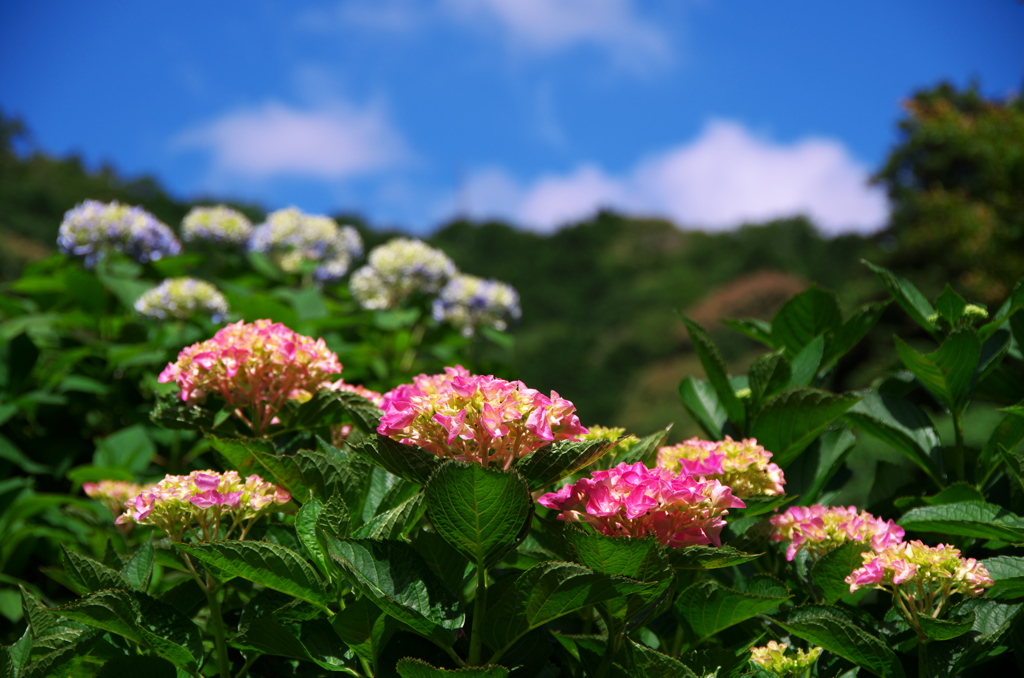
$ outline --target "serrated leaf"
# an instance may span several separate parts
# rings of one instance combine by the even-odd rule
[[[788,632],[841,657],[883,678],[901,678],[905,675],[901,665],[896,656],[885,642],[844,618],[841,614],[802,613],[797,607],[786,622],[772,617],[773,622]]]
[[[771,335],[774,340],[784,347],[788,356],[795,357],[817,337],[826,334],[836,332],[843,323],[837,295],[833,292],[813,286],[791,298],[780,308],[771,321]]]
[[[422,558],[409,543],[393,540],[342,540],[327,538],[329,556],[340,566],[350,583],[385,612],[441,646],[450,646],[455,640],[455,630],[463,626],[465,618],[459,599],[442,581],[431,572]]]
[[[926,355],[919,353],[898,337],[894,338],[898,354],[902,362],[931,394],[945,406],[952,409],[960,407],[965,400],[979,362],[981,351],[980,342],[974,330],[965,328],[951,332],[937,350]]]
[[[201,561],[231,574],[306,601],[325,611],[331,600],[323,582],[309,564],[294,551],[274,543],[250,541],[215,541],[198,544],[177,544],[180,548]]]
[[[353,536],[360,538],[381,539],[395,539],[404,537],[411,531],[417,527],[427,507],[423,493],[417,493],[397,506],[377,515],[358,530]]]
[[[717,569],[737,565],[754,560],[764,554],[755,554],[745,553],[727,545],[717,547],[697,545],[683,547],[669,551],[669,557],[671,565],[677,569],[694,570],[704,570]]]
[[[844,581],[853,571],[863,565],[862,553],[870,550],[870,546],[866,544],[857,542],[848,542],[824,554],[811,567],[811,578],[826,603],[832,604],[850,593],[850,585]]]
[[[934,322],[930,318],[936,314],[935,310],[920,291],[909,281],[880,266],[862,260],[862,262],[875,272],[893,297],[912,319],[928,332],[934,336],[935,330]]]
[[[940,438],[930,418],[917,406],[901,396],[869,390],[857,392],[861,399],[843,415],[845,419],[861,430],[893,447],[925,472],[940,487],[944,486],[940,469],[932,457],[932,452],[941,446]]]
[[[917,619],[919,624],[929,639],[939,641],[949,640],[963,635],[971,630],[973,625],[974,619],[973,614],[963,620],[955,620],[935,619],[928,615],[918,614]]]
[[[418,484],[424,485],[443,460],[430,452],[418,447],[400,443],[380,434],[375,434],[366,438],[366,442],[354,449],[374,463],[391,473],[397,476]]]
[[[526,483],[518,473],[484,468],[478,465],[448,460],[432,475],[425,489],[427,509],[434,528],[450,545],[479,567],[488,569],[521,542],[529,530],[534,510],[534,503]]]
[[[327,554],[317,534],[317,524],[325,510],[325,506],[318,499],[312,498],[300,507],[295,517],[295,525],[296,535],[306,552],[325,578],[330,578],[332,574],[332,567]],[[344,530],[344,534],[333,534],[340,538],[347,537],[349,515],[339,495],[335,495],[330,498],[334,504],[333,511],[335,522],[325,518],[323,523],[340,522],[338,526]],[[328,527],[328,534],[332,533]]]
[[[704,431],[713,440],[718,440],[724,437],[723,428],[728,419],[725,409],[719,400],[713,388],[708,382],[689,376],[681,381],[679,388],[679,394],[683,405],[689,415]]]
[[[76,593],[83,595],[96,591],[109,588],[128,589],[130,585],[120,572],[107,567],[93,559],[70,550],[65,545],[61,544],[62,553],[65,571],[71,581],[77,588]]]
[[[587,533],[571,524],[565,528],[564,537],[581,564],[597,572],[648,582],[662,579],[670,570],[661,545],[652,538],[634,538],[626,539],[598,534]]]
[[[624,455],[615,460],[619,463],[633,464],[640,462],[650,467],[654,466],[659,448],[664,445],[672,427],[671,423],[666,428],[644,437]]]
[[[929,506],[911,509],[897,522],[908,531],[926,532],[1007,541],[1013,543],[1024,543],[1024,518],[1011,513],[999,506],[983,502],[971,501]]]
[[[772,336],[770,323],[764,320],[755,318],[740,318],[738,319],[722,319],[721,322],[726,325],[773,350],[780,349],[779,345]]]
[[[148,590],[152,575],[155,558],[154,550],[151,542],[145,542],[136,548],[135,552],[123,566],[121,573],[132,589],[142,592]]]
[[[751,429],[751,435],[766,449],[773,453],[773,461],[784,468],[791,462],[832,423],[858,402],[859,396],[839,395],[816,389],[804,388],[789,388],[767,402],[758,414]]]
[[[606,454],[614,445],[613,441],[603,440],[595,441],[558,441],[545,446],[519,459],[513,464],[513,468],[526,479],[531,490],[537,490],[556,482],[595,462]]]
[[[621,670],[628,675],[638,678],[697,678],[696,674],[688,667],[680,661],[635,641],[628,639],[624,646],[622,659],[616,662]]]
[[[675,611],[687,624],[694,633],[696,639],[701,642],[721,631],[756,616],[773,610],[793,596],[763,596],[726,588],[714,580],[703,580],[680,592],[675,605]]]
[[[827,343],[823,363],[823,367],[829,367],[855,347],[878,321],[891,302],[886,301],[863,305],[839,329],[831,341]]]
[[[469,667],[457,669],[444,669],[435,667],[423,660],[412,658],[403,658],[398,661],[396,666],[397,674],[403,678],[443,678],[447,676],[457,676],[463,678],[507,678],[510,670],[502,666],[492,665]]]
[[[746,414],[742,401],[738,398],[728,377],[726,364],[719,351],[704,328],[694,321],[686,317],[682,316],[695,350],[705,371],[706,375],[729,419],[738,429],[744,430]]]
[[[347,646],[351,648],[360,658],[368,662],[374,662],[377,652],[373,642],[373,629],[378,619],[383,614],[380,608],[367,598],[360,598],[349,603],[331,619],[331,624],[337,634]]]
[[[760,409],[760,405],[764,400],[773,396],[790,384],[792,373],[790,365],[781,352],[774,352],[763,355],[756,359],[749,369],[748,373],[749,385],[755,412]]]
[[[231,645],[237,648],[274,656],[278,656],[307,661],[313,661],[302,642],[288,626],[269,617],[260,617],[250,621],[241,627],[239,633],[232,638]]]

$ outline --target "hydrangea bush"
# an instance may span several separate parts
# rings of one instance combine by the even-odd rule
[[[216,324],[224,320],[229,312],[228,302],[222,293],[213,285],[205,281],[192,278],[182,277],[167,279],[139,297],[134,306],[136,311],[146,317],[161,320],[179,319],[183,320],[197,314],[207,317]]]
[[[116,202],[107,204],[92,200],[87,200],[66,213],[59,230],[57,243],[61,252],[83,259],[86,266],[91,268],[109,252],[122,252],[141,264],[181,253],[181,245],[171,229],[140,207],[122,205]]]

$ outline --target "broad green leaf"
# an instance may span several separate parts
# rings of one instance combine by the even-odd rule
[[[27,474],[44,474],[52,472],[50,467],[38,463],[34,461],[26,455],[12,442],[7,437],[0,434],[0,458],[9,461],[18,467]]]
[[[974,377],[974,383],[976,384],[985,380],[1000,367],[1012,344],[1010,331],[1005,330],[999,330],[982,343],[980,354]]]
[[[456,676],[462,678],[507,678],[510,670],[501,666],[491,665],[468,667],[453,670],[437,668],[422,660],[413,658],[405,658],[398,661],[396,669],[400,678],[443,678],[447,676]]]
[[[790,365],[781,352],[773,352],[761,356],[749,367],[749,385],[755,412],[760,409],[760,405],[764,400],[773,396],[790,384],[792,373]]]
[[[949,640],[963,635],[971,630],[973,625],[974,619],[973,614],[963,620],[955,620],[935,619],[928,615],[918,614],[917,616],[918,622],[929,639],[939,641]]]
[[[336,537],[342,538],[348,536],[349,513],[339,495],[333,495],[330,501],[331,505],[329,508],[313,497],[299,509],[295,517],[295,529],[297,537],[311,560],[317,567],[325,578],[331,578],[333,569],[326,551],[317,533],[318,522],[321,529]]]
[[[336,664],[322,662],[310,653],[306,646],[290,626],[269,617],[260,617],[248,622],[240,628],[240,632],[231,638],[231,645],[237,648],[268,655],[285,657],[315,663],[326,668],[336,668]]]
[[[368,662],[374,662],[378,648],[374,648],[373,637],[373,630],[376,622],[382,615],[382,610],[367,598],[359,598],[349,603],[331,619],[331,624],[337,634],[347,646],[351,648],[360,658]]]
[[[382,539],[395,539],[406,536],[409,532],[416,528],[427,507],[423,492],[414,495],[397,506],[377,515],[359,529],[353,536],[361,538]]]
[[[741,318],[739,319],[722,319],[723,324],[728,326],[773,350],[781,348],[771,335],[771,325],[766,321],[755,318]]]
[[[121,569],[121,573],[133,590],[143,592],[147,591],[152,577],[155,558],[154,549],[151,542],[147,541],[136,548],[135,552],[124,565]]]
[[[722,439],[724,435],[723,428],[728,419],[725,409],[719,400],[713,388],[708,382],[689,376],[681,381],[679,388],[679,392],[682,403],[688,413],[712,440]]]
[[[742,498],[747,507],[739,509],[730,509],[730,516],[748,518],[758,516],[774,510],[792,501],[797,496],[793,495],[761,495]]]
[[[967,301],[953,290],[947,282],[943,291],[937,298],[935,304],[935,308],[939,315],[951,326],[956,326],[962,315],[964,310],[967,306]]]
[[[827,343],[823,363],[823,367],[829,367],[855,347],[878,321],[891,302],[885,301],[865,305],[858,309],[839,329],[831,341]]]
[[[784,468],[791,462],[830,425],[854,405],[859,400],[859,396],[839,395],[816,389],[806,388],[789,388],[767,402],[758,414],[751,429],[751,435],[766,449],[773,453],[773,461]]]
[[[990,321],[984,325],[979,330],[979,334],[983,342],[987,339],[999,329],[1003,326],[1005,322],[1017,313],[1020,309],[1024,308],[1024,279],[1020,279],[1015,285],[1010,295],[1004,302],[992,317]]]
[[[623,656],[617,663],[620,669],[627,675],[646,678],[697,678],[696,674],[682,662],[635,641],[628,639],[623,648]]]
[[[1024,609],[1024,604],[990,600],[980,598],[965,601],[954,609],[954,613],[962,616],[975,615],[971,638],[967,639],[965,652],[957,658],[955,665],[951,669],[950,675],[957,675],[964,670],[984,660],[991,653],[1001,652],[1003,648],[1013,649],[1011,629],[1019,624],[1019,620]]]
[[[82,595],[103,589],[113,588],[124,589],[130,588],[129,583],[121,573],[108,567],[89,557],[71,551],[65,545],[61,544],[62,555],[66,574],[76,587],[76,592]]]
[[[788,356],[794,357],[798,355],[818,336],[835,333],[842,326],[842,318],[836,293],[812,286],[803,292],[791,298],[780,308],[771,321],[771,334],[773,339],[784,347]]]
[[[613,441],[599,440],[597,441],[558,441],[545,446],[517,460],[512,467],[525,478],[531,491],[540,489],[558,481],[593,463],[605,455],[614,445]]]
[[[797,609],[790,613],[788,621],[772,618],[773,622],[790,633],[839,656],[882,678],[890,677],[901,678],[905,675],[901,665],[896,656],[886,643],[845,618],[840,612],[830,613],[833,608],[814,606],[807,610]]]
[[[934,496],[921,498],[924,503],[931,506],[963,502],[985,502],[984,494],[973,485],[966,482],[956,482],[945,488]]]
[[[842,469],[851,450],[856,443],[856,438],[849,429],[845,428],[828,430],[820,436],[817,448],[818,456],[818,463],[813,482],[806,492],[800,497],[800,504],[805,506],[816,503],[830,480]]]
[[[729,419],[738,429],[744,429],[746,413],[742,402],[737,396],[729,379],[725,362],[717,348],[703,327],[686,316],[682,316],[695,350],[705,371],[706,375]]]
[[[891,446],[923,470],[940,487],[944,486],[941,472],[932,455],[941,445],[940,438],[930,418],[915,404],[897,395],[867,390],[857,392],[861,399],[847,411],[843,418],[859,429]]]
[[[669,559],[674,568],[688,570],[707,570],[728,567],[751,561],[764,554],[755,554],[745,553],[727,545],[717,547],[697,545],[683,547],[669,551]]]
[[[943,535],[955,535],[1020,543],[1024,543],[1024,518],[1013,514],[998,506],[984,502],[970,501],[915,508],[908,512],[897,522],[908,531],[937,533]]]
[[[32,648],[32,640],[31,629],[26,627],[21,637],[9,646],[0,645],[0,674],[8,678],[17,678],[29,660]]]
[[[701,581],[680,592],[675,605],[675,612],[686,622],[698,641],[702,642],[706,639],[725,629],[774,609],[793,596],[763,596],[726,588],[713,579]]]
[[[367,432],[376,430],[382,413],[370,401],[359,395],[348,391],[337,391],[329,389],[322,389],[314,394],[313,398],[305,402],[289,400],[278,415],[288,429],[314,429],[323,427],[340,425],[349,420],[353,421],[360,430]]]
[[[325,499],[335,495],[341,495],[353,521],[361,520],[374,473],[378,468],[364,457],[349,450],[352,448],[338,449],[319,439],[317,452],[300,451],[297,455],[296,462],[303,474],[303,479],[317,496]],[[306,459],[315,461],[318,454],[323,455],[324,459],[315,464],[308,464]]]
[[[526,483],[518,473],[484,468],[479,465],[450,461],[443,464],[431,477],[425,489],[426,502],[430,519],[435,529],[453,547],[479,567],[489,568],[522,541],[529,529],[534,511],[534,503]]]
[[[93,465],[125,468],[134,473],[140,473],[146,470],[156,453],[156,447],[150,438],[144,425],[140,424],[135,424],[98,440],[93,460]]]
[[[986,590],[985,594],[987,598],[1008,599],[1016,599],[1024,597],[1024,558],[1011,556],[997,556],[980,561],[993,580],[995,584]]]
[[[571,524],[564,530],[564,536],[581,564],[597,572],[648,582],[662,579],[670,570],[661,545],[652,538],[635,538],[625,539],[597,534],[587,533]]]
[[[791,359],[791,378],[788,386],[811,386],[821,365],[825,347],[825,340],[823,335],[818,335],[808,343]]]
[[[844,581],[853,571],[863,565],[862,553],[870,550],[870,546],[860,542],[848,542],[826,553],[815,562],[811,569],[811,578],[815,587],[819,590],[823,599],[827,603],[832,604],[850,593],[850,585]]]
[[[930,334],[935,335],[935,325],[931,318],[936,315],[936,311],[919,290],[912,283],[884,268],[863,260],[861,261],[877,274],[892,296],[907,313],[916,322]]]
[[[366,442],[354,449],[374,463],[393,474],[423,486],[442,461],[439,457],[419,447],[400,443],[380,434],[375,434],[367,438]]]
[[[338,564],[351,584],[385,612],[441,646],[450,646],[455,640],[455,631],[463,626],[465,618],[459,599],[441,580],[432,573],[422,558],[410,544],[393,540],[341,540],[327,538],[329,556]]]
[[[180,548],[201,561],[233,575],[241,577],[271,589],[285,593],[306,601],[326,611],[331,599],[322,581],[307,561],[293,551],[275,543],[250,541],[217,541],[199,544],[178,544]]]
[[[520,637],[535,628],[583,607],[633,593],[639,593],[659,587],[658,583],[645,584],[634,580],[597,573],[587,568],[571,563],[543,562],[526,571],[504,590],[499,598],[489,604],[482,630],[484,643],[495,651],[493,662],[500,660],[500,656]]]
[[[639,442],[630,449],[628,453],[616,459],[618,463],[634,464],[638,462],[642,462],[649,467],[655,466],[657,454],[660,447],[664,446],[667,438],[672,427],[672,423],[666,428],[641,438]]]
[[[454,591],[462,591],[469,578],[474,574],[475,566],[469,563],[468,559],[449,545],[446,540],[434,531],[419,530],[412,534],[412,544],[434,574],[443,581],[448,588]]]
[[[999,450],[1005,450],[1011,453],[1018,448],[1024,440],[1024,411],[1020,412],[1009,410],[1007,415],[1000,422],[992,432],[985,444],[980,457],[979,463],[983,468],[987,468],[999,458]]]
[[[926,355],[919,353],[899,338],[894,339],[900,359],[929,392],[948,408],[959,408],[965,401],[977,367],[981,353],[980,341],[974,329],[965,328],[952,331],[937,350]]]

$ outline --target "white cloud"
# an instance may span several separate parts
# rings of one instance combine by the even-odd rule
[[[637,16],[631,0],[443,0],[443,7],[450,16],[481,28],[496,27],[517,47],[536,52],[551,52],[579,44],[594,44],[611,51],[616,60],[629,66],[642,67],[667,61],[671,56],[669,40],[659,27]]]
[[[738,123],[720,120],[709,123],[696,140],[643,159],[622,176],[611,176],[595,165],[583,165],[566,175],[541,177],[524,186],[495,168],[471,176],[463,190],[464,210],[474,217],[501,217],[540,231],[548,231],[587,217],[604,207],[628,213],[662,215],[685,227],[722,230],[746,223],[805,214],[827,233],[874,231],[884,226],[889,211],[883,190],[868,185],[868,170],[851,157],[841,142],[820,138],[810,138],[784,145],[753,134]]]
[[[212,155],[213,170],[217,174],[259,179],[281,176],[291,176],[324,179],[343,179],[382,171],[402,164],[409,156],[404,142],[378,107],[359,108],[340,100],[302,111],[277,102],[269,102],[260,107],[237,110],[186,131],[175,140],[175,146],[205,150]]]

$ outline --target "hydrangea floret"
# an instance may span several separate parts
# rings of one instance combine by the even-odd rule
[[[85,265],[91,268],[109,252],[114,251],[124,253],[141,264],[179,254],[181,246],[171,229],[140,207],[88,200],[67,212],[59,229],[57,243],[61,253],[83,258]]]
[[[733,495],[730,488],[713,479],[703,479],[671,472],[662,468],[649,469],[642,463],[631,464],[621,463],[611,470],[593,472],[590,477],[565,486],[557,492],[543,495],[538,500],[541,505],[560,511],[558,518],[564,521],[587,523],[602,534],[619,537],[653,537],[661,544],[675,548],[690,545],[721,545],[720,536],[729,508],[744,508],[744,502]]]
[[[788,644],[771,640],[764,647],[750,647],[751,661],[767,671],[780,678],[793,678],[806,674],[808,670],[817,660],[823,651],[822,647],[813,647],[806,651],[798,649],[794,652],[787,652]]]
[[[508,469],[514,461],[554,441],[576,440],[588,430],[580,424],[573,404],[552,390],[549,397],[519,381],[508,381],[489,375],[472,375],[463,366],[445,367],[445,373],[437,375],[418,375],[411,384],[404,384],[384,394],[382,404],[383,414],[378,432],[406,444],[416,445],[441,457]]]
[[[844,581],[850,585],[851,593],[866,587],[889,591],[893,595],[899,610],[911,625],[921,633],[916,617],[920,614],[938,618],[947,601],[956,594],[972,598],[979,596],[994,583],[985,567],[975,559],[962,559],[960,550],[946,543],[931,547],[918,540],[907,542],[899,542],[862,554],[863,565],[851,573]]]
[[[519,319],[521,315],[518,292],[508,284],[494,280],[489,280],[466,274],[457,274],[443,287],[433,304],[432,315],[439,322],[446,321],[459,329],[464,336],[472,336],[479,327],[489,327],[502,331],[507,329],[509,321]]]
[[[336,281],[345,275],[354,259],[361,256],[363,247],[361,238],[356,230],[350,226],[339,227],[335,221],[326,216],[305,214],[295,207],[275,211],[268,215],[266,222],[253,230],[249,245],[250,250],[265,254],[283,271],[289,273],[303,273],[308,265],[313,267],[312,275],[314,280],[323,283]]]
[[[779,466],[770,462],[773,455],[754,439],[735,441],[728,435],[725,440],[716,442],[693,438],[676,445],[659,448],[657,465],[668,470],[697,476],[713,478],[732,488],[737,497],[765,496],[783,495],[785,481],[783,472]]]
[[[833,549],[848,542],[863,542],[876,551],[900,543],[906,532],[892,520],[886,521],[867,512],[859,512],[856,507],[829,507],[819,504],[810,506],[794,506],[772,517],[770,521],[774,529],[770,539],[777,542],[790,541],[786,554],[786,559],[792,561],[800,550],[806,550],[812,558],[816,558]]]
[[[223,322],[229,311],[227,300],[215,286],[205,281],[184,277],[166,279],[161,284],[141,295],[135,304],[135,310],[145,317],[163,320],[170,319],[186,319],[196,314],[208,317],[215,323]]]
[[[140,493],[146,487],[140,484],[128,481],[114,480],[102,480],[95,482],[85,482],[81,487],[87,496],[103,503],[115,517],[122,514],[126,502]]]
[[[371,250],[367,265],[355,271],[350,279],[350,288],[353,295],[363,308],[376,310],[393,308],[414,293],[433,294],[439,291],[456,273],[455,265],[448,256],[441,251],[431,247],[419,240],[407,238],[396,238]]]
[[[282,324],[263,319],[251,323],[238,322],[224,327],[209,340],[192,345],[181,351],[176,362],[168,364],[157,379],[161,383],[175,382],[178,386],[180,400],[190,404],[202,403],[211,393],[219,395],[241,420],[261,436],[273,424],[278,423],[276,415],[288,400],[306,402],[318,391],[330,385],[330,377],[342,371],[342,366],[335,353],[329,350],[322,339],[315,339],[296,333]]]
[[[253,226],[249,219],[241,212],[222,205],[215,206],[194,207],[185,217],[182,223],[182,237],[185,242],[203,242],[234,247],[242,247],[247,244],[252,234]]]
[[[275,507],[290,502],[290,494],[282,488],[255,475],[242,479],[236,471],[218,472],[208,470],[193,472],[186,476],[169,475],[155,485],[142,491],[125,502],[123,514],[116,520],[116,524],[140,524],[157,526],[173,540],[182,541],[187,534],[197,541],[208,541],[216,539],[243,539],[256,521]]]

